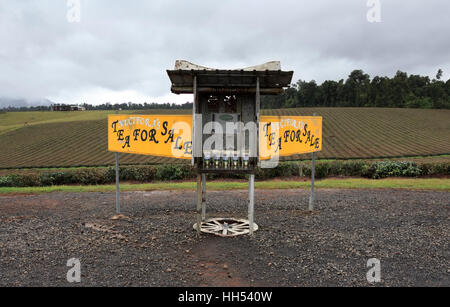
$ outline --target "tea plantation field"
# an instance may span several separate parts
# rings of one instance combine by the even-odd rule
[[[450,110],[397,109],[371,108],[301,108],[298,109],[263,110],[263,115],[323,115],[323,151],[317,155],[321,159],[363,159],[442,155],[450,154]],[[115,113],[111,111],[87,111],[85,112],[34,112],[0,113],[0,169],[35,168],[92,166],[113,165],[115,156],[107,150],[107,115]],[[121,164],[131,164],[186,163],[186,161],[150,156],[120,155]],[[147,111],[121,112],[124,113],[149,114],[187,114],[190,110],[153,110]],[[291,157],[291,159],[309,159],[308,155]]]

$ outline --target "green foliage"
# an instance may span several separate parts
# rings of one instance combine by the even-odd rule
[[[363,174],[364,167],[366,164],[366,162],[362,161],[347,161],[343,163],[341,173],[344,176],[361,176],[362,172]]]
[[[437,175],[446,175],[446,176],[450,175],[450,163],[440,162],[442,163],[425,163],[420,166],[421,168],[422,175],[428,175],[432,176]]]
[[[428,163],[419,164],[412,162],[385,161],[381,162],[368,162],[360,160],[350,161],[336,161],[316,161],[315,175],[317,179],[332,177],[364,177],[376,179],[391,177],[408,177],[450,175],[450,163],[446,162]],[[65,171],[61,171],[26,174],[13,174],[6,176],[0,176],[0,187],[42,187],[64,185],[98,185],[111,184],[115,182],[115,167],[105,168],[73,169]],[[120,181],[145,183],[157,181],[190,180],[196,178],[196,172],[188,165],[178,164],[165,164],[154,166],[124,166],[119,168],[119,177]],[[268,169],[257,169],[255,175],[258,180],[265,180],[280,177],[298,177],[309,178],[311,174],[311,161],[291,162],[281,162],[277,167]],[[227,178],[234,179],[247,179],[247,174],[208,174],[206,179],[210,180]]]
[[[307,116],[316,113],[323,117],[323,151],[316,156],[321,159],[340,159],[424,155],[424,156],[450,153],[449,137],[450,127],[448,119],[450,110],[395,109],[373,108],[298,108],[286,110],[263,110],[262,115]],[[79,115],[78,121],[56,122],[48,122],[21,127],[6,133],[1,132],[3,128],[0,125],[0,143],[4,145],[0,151],[0,168],[7,169],[106,166],[114,165],[114,154],[107,152],[107,125],[105,120],[89,120],[100,116],[92,113],[100,112],[106,117],[106,112],[90,111]],[[188,164],[189,161],[145,155],[119,154],[120,165]],[[32,114],[11,113],[9,129],[22,120],[28,120]],[[35,120],[39,122],[50,117],[44,117],[38,112]],[[450,94],[450,81],[448,85]]]
[[[194,177],[194,173],[190,166],[184,165],[158,165],[156,169],[156,179],[161,181],[172,180],[180,180],[184,179],[193,178]]]
[[[409,108],[413,108],[432,109],[433,107],[433,103],[430,97],[417,97],[413,95],[410,95],[406,101],[405,103],[405,107]]]
[[[119,167],[119,179],[122,181],[131,181],[146,182],[150,182],[156,179],[157,170],[156,166],[128,166],[124,167]],[[107,172],[113,182],[114,182],[115,178],[115,167],[109,167]]]
[[[41,186],[63,185],[68,185],[72,184],[77,183],[77,178],[75,178],[74,173],[70,172],[48,172],[40,174],[39,178]]]
[[[349,75],[347,79],[337,81],[327,80],[319,85],[313,80],[308,82],[300,80],[290,88],[283,94],[278,96],[267,96],[262,98],[262,107],[266,109],[308,107],[383,107],[410,108],[425,108],[446,109],[450,108],[450,97],[448,83],[440,80],[442,76],[442,69],[437,72],[436,79],[430,80],[428,76],[410,75],[399,70],[393,78],[376,76],[371,80],[369,75],[360,70],[354,70]]]
[[[378,179],[389,177],[417,177],[422,175],[422,171],[420,167],[416,163],[412,162],[402,161],[384,161],[380,162],[376,162],[366,169],[362,175],[369,178]]]
[[[13,175],[4,176],[0,177],[0,186],[3,187],[32,187],[41,186],[40,181],[38,176],[34,174],[26,175],[17,175],[13,174]]]

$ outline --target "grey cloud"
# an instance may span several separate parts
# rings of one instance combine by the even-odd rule
[[[381,0],[382,23],[368,23],[366,19],[367,8],[365,0],[330,1],[260,1],[250,0],[210,1],[81,0],[81,23],[67,23],[66,18],[66,1],[43,0],[39,1],[26,0],[20,1],[7,0],[0,2],[0,97],[35,99],[58,97],[63,93],[71,93],[80,102],[88,91],[100,88],[115,91],[134,90],[149,99],[169,94],[169,81],[164,71],[172,67],[176,59],[186,59],[202,65],[225,68],[236,68],[253,65],[272,60],[281,60],[284,69],[297,71],[293,79],[317,80],[345,78],[351,70],[361,68],[371,75],[392,75],[399,69],[412,73],[429,74],[442,67],[447,77],[450,70],[450,60],[448,56],[450,24],[447,15],[450,10],[450,2],[435,0],[425,1]],[[104,101],[87,101],[91,103],[100,103]]]

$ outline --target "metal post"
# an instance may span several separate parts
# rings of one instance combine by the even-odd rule
[[[202,174],[202,221],[205,221],[206,219],[206,174]]]
[[[255,103],[256,101],[255,110],[256,115],[255,117],[257,130],[256,135],[256,139],[254,143],[255,148],[256,152],[256,157],[258,164],[258,166],[260,166],[259,155],[259,137],[260,131],[259,133],[260,113],[261,97],[260,92],[260,81],[259,77],[257,77],[256,84],[256,92]]]
[[[202,176],[199,172],[197,176],[197,232],[199,235],[201,231],[202,217],[202,186],[201,188],[202,182]]]
[[[119,185],[119,154],[117,153],[115,153],[115,157],[116,183],[116,213],[119,214],[120,214],[120,204]]]
[[[194,96],[193,107],[193,114],[192,121],[193,119],[192,128],[192,142],[193,146],[192,157],[192,165],[193,167],[195,163],[196,151],[196,141],[197,143],[196,136],[196,123],[197,103],[198,96],[197,89],[197,78],[198,77],[194,76],[193,85],[193,92]]]
[[[312,178],[311,187],[311,194],[309,202],[309,211],[313,211],[314,209],[314,192],[315,174],[315,154],[313,151],[312,156],[312,167],[311,180]]]
[[[249,229],[251,237],[253,235],[254,223],[254,180],[255,176],[254,174],[250,174],[249,179],[249,206],[248,210],[249,222]]]
[[[315,177],[315,152],[313,152],[312,155],[312,161],[311,182],[311,194],[309,202],[309,211],[313,211],[314,209],[314,205],[315,195],[314,191]],[[317,114],[313,112],[313,116],[317,116]]]

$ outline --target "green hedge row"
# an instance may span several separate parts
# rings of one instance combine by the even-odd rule
[[[413,162],[399,162],[393,161],[371,162],[356,160],[354,161],[317,161],[315,172],[316,178],[335,177],[363,177],[377,179],[389,177],[411,177],[445,175],[450,175],[450,162],[417,164]],[[110,184],[115,182],[115,170],[112,166],[107,168],[96,168],[59,171],[51,171],[34,174],[28,174],[0,176],[0,187],[23,187],[65,185],[93,185]],[[121,181],[132,181],[141,182],[166,181],[192,179],[196,176],[195,171],[188,165],[180,164],[172,165],[135,166],[124,166],[119,168],[119,176]],[[281,162],[276,168],[268,169],[257,169],[256,178],[261,180],[279,177],[289,177],[293,176],[306,177],[311,177],[311,162]],[[242,174],[209,174],[207,179],[227,178],[236,179],[247,178]]]
[[[24,187],[41,186],[64,185],[93,185],[110,184],[115,182],[115,168],[109,167],[107,168],[96,168],[69,170],[65,171],[45,172],[38,174],[16,174],[5,176],[0,176],[0,187]],[[119,177],[121,181],[133,181],[144,182],[178,180],[194,178],[195,174],[192,168],[188,165],[160,165],[156,166],[124,166],[119,168]]]

